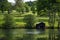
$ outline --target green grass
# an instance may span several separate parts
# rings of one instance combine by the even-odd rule
[[[50,18],[46,17],[36,17],[37,21],[36,19],[37,23],[35,23],[35,25],[40,22],[42,21],[46,24],[47,28],[49,26],[48,19]],[[14,17],[14,18],[16,25],[20,26],[24,26],[25,24],[23,21],[24,17]],[[1,25],[4,21],[4,18],[3,20],[4,16],[2,15],[0,15],[0,23]],[[56,28],[58,24],[56,20],[55,25]]]
[[[23,22],[24,21],[23,19],[24,19],[24,17],[25,15],[32,14],[32,12],[31,11],[27,13],[21,14],[20,13],[13,10],[11,14],[14,17],[14,20],[17,26],[22,27],[25,26],[26,23]],[[48,23],[49,17],[36,17],[37,20],[36,20],[37,22],[34,25],[36,26],[36,24],[42,21],[46,24],[46,27],[49,27],[49,23]],[[1,24],[4,23],[4,15],[3,14],[0,14],[0,26]],[[55,27],[57,27],[58,24],[57,21],[55,22]],[[37,16],[37,14],[34,14],[35,16]],[[21,18],[20,16],[22,16]],[[56,19],[57,20],[57,19]]]

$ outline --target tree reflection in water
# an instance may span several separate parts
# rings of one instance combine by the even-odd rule
[[[35,38],[34,39],[34,34],[28,33],[29,34],[25,34],[23,37],[23,40],[34,40]],[[25,32],[33,32],[31,31],[35,32],[31,29],[26,29]]]
[[[14,35],[14,33],[15,33],[16,36],[16,33],[19,33],[17,35],[18,38],[17,39],[15,38],[15,40],[60,40],[60,33],[59,33],[60,30],[58,31],[57,29],[46,29],[45,32],[42,32],[41,30],[36,30],[36,29],[15,29],[13,30],[13,35]],[[20,34],[22,37],[19,37]],[[21,35],[21,31],[23,35]],[[12,35],[10,35],[11,37]],[[12,32],[9,32],[12,33]],[[16,31],[14,32],[14,31]],[[15,32],[17,32],[15,33]],[[10,39],[10,38],[8,37]],[[7,33],[7,32],[6,33]],[[9,35],[9,34],[8,34]],[[14,38],[14,37],[13,38]]]

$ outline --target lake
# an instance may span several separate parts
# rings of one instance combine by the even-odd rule
[[[33,40],[31,39],[36,40],[41,40],[39,39],[44,40],[50,40],[48,39],[52,40],[54,39],[55,40],[56,40],[60,37],[57,35],[60,35],[60,33],[58,29],[47,29],[43,30],[39,29],[40,30],[34,29],[10,29],[10,34],[9,35],[11,35],[11,39],[14,40],[22,39],[26,40],[24,39],[29,40]],[[4,37],[4,34],[2,29],[0,29],[0,37]],[[8,33],[8,32],[7,31],[7,33]],[[8,37],[9,37],[10,36],[8,36]]]

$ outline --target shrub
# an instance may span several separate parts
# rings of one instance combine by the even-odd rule
[[[9,28],[14,27],[14,21],[12,15],[8,14],[5,14],[4,16],[4,20],[3,27],[5,28]]]
[[[28,28],[32,28],[34,24],[36,21],[35,22],[36,18],[34,15],[30,14],[28,16],[27,14],[24,18],[24,22],[26,23],[26,26],[24,27]]]

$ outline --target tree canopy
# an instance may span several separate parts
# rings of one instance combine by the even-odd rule
[[[11,4],[6,0],[0,0],[0,9],[2,12],[2,13],[10,8]]]

